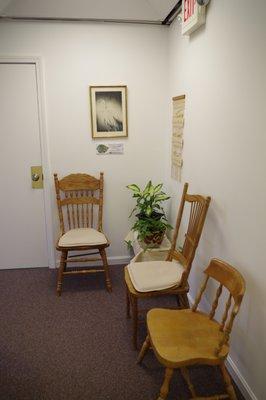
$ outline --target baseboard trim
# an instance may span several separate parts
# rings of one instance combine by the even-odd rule
[[[254,393],[241,373],[231,356],[228,356],[225,364],[228,369],[229,372],[237,386],[246,400],[258,400]],[[205,297],[202,300],[202,307],[203,309],[207,309],[208,305],[210,307]],[[188,294],[188,299],[191,305],[194,303],[194,300],[190,294]]]
[[[230,356],[228,356],[226,362],[226,368],[227,366],[229,372],[242,394],[246,400],[258,400],[254,393],[249,386],[233,360]]]
[[[0,266],[0,270],[16,270],[31,269],[48,268],[48,266],[46,265],[44,266],[17,266],[13,267],[5,266]],[[55,268],[53,267],[49,267],[50,269]]]
[[[108,261],[109,265],[115,265],[128,264],[130,261],[130,257],[128,256],[110,256],[112,257],[108,257]]]

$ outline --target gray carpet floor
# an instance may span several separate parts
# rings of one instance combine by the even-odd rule
[[[46,269],[0,270],[0,400],[6,400],[133,400],[150,400],[155,399],[163,379],[164,371],[151,352],[145,357],[142,367],[135,364],[137,352],[133,350],[131,342],[131,321],[125,318],[125,301],[123,275],[123,267],[113,265],[111,272],[113,287],[112,295],[106,292],[102,275],[66,277],[64,281],[62,297],[57,299],[55,292],[56,272]],[[210,395],[224,390],[220,372],[217,368],[197,366],[191,369],[191,377],[198,395]],[[190,398],[189,392],[180,374],[176,372],[172,381],[168,399],[185,400]],[[172,306],[174,299],[154,299],[150,306]],[[145,338],[145,324],[141,329],[141,339]],[[242,395],[237,391],[238,399],[243,399]]]

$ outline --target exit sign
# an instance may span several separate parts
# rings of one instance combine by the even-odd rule
[[[206,7],[204,6],[200,6],[197,2],[196,0],[182,0],[182,34],[184,35],[188,35],[190,34],[197,29],[202,25],[205,23],[205,13]]]

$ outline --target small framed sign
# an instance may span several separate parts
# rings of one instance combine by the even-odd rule
[[[206,6],[200,6],[197,1],[198,0],[182,0],[182,34],[185,35],[189,35],[198,28],[205,23],[206,17]]]
[[[122,143],[104,143],[100,142],[102,143],[97,144],[96,149],[96,154],[99,155],[117,155],[124,154],[124,144]]]
[[[128,135],[127,118],[127,86],[90,86],[90,97],[91,115],[92,137],[95,138],[112,138],[125,137]]]

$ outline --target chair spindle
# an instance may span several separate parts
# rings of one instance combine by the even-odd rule
[[[192,308],[193,313],[194,312],[196,311],[199,304],[201,300],[202,295],[206,288],[209,278],[209,277],[207,274],[206,276],[201,287],[194,304]]]
[[[209,317],[212,320],[214,318],[216,310],[218,305],[219,299],[221,295],[223,287],[223,286],[224,285],[220,284],[217,290],[215,299],[212,305],[212,307]]]
[[[223,316],[221,325],[220,330],[221,331],[225,330],[224,329],[225,324],[228,316],[228,311],[229,311],[231,304],[231,302],[232,296],[230,292],[226,305],[225,310]]]
[[[90,216],[90,225],[92,229],[94,225],[94,221],[93,208],[93,202],[91,203]],[[91,191],[90,195],[93,199],[94,196],[93,191],[92,193]]]

